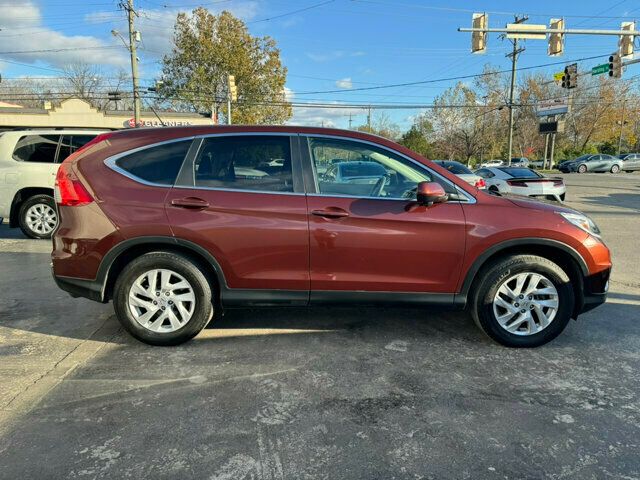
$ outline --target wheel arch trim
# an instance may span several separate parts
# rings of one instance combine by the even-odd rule
[[[571,246],[559,241],[550,239],[538,238],[521,238],[504,241],[490,247],[482,252],[474,261],[466,272],[460,291],[456,296],[456,303],[466,303],[466,300],[477,274],[490,258],[503,251],[506,251],[514,247],[539,246],[555,248],[569,255],[576,263],[579,267],[583,277],[587,277],[589,273],[588,267],[583,257]]]

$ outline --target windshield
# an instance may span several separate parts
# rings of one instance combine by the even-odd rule
[[[507,167],[505,168],[500,168],[500,170],[504,172],[513,177],[520,178],[538,178],[542,176],[530,169],[526,168],[511,168]]]

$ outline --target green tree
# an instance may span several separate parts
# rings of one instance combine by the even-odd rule
[[[217,16],[202,7],[198,7],[190,14],[178,13],[174,29],[174,45],[171,53],[162,59],[162,82],[159,89],[159,94],[177,108],[187,108],[197,111],[221,110],[227,116],[227,75],[234,75],[238,91],[238,102],[232,106],[233,123],[258,124],[281,124],[291,117],[291,106],[285,97],[286,68],[281,64],[280,53],[274,40],[269,37],[252,37],[243,22],[226,11]]]
[[[409,130],[404,133],[400,139],[399,143],[415,152],[428,158],[432,158],[433,152],[433,148],[428,140],[427,136],[433,132],[433,128],[430,122],[421,115],[417,117],[414,123]]]

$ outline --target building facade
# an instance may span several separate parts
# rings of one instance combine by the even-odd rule
[[[63,101],[59,107],[38,109],[20,107],[20,105],[0,104],[0,131],[14,129],[55,128],[76,128],[121,129],[134,127],[133,111],[100,111],[81,99],[72,98]],[[200,125],[214,125],[210,117],[193,113],[158,112],[157,116],[153,111],[142,111],[140,126],[149,127],[175,126]]]

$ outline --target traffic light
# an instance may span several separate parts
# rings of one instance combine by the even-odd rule
[[[233,75],[228,75],[228,84],[229,98],[233,101],[237,101],[237,87],[235,83],[235,76]]]
[[[577,88],[577,78],[578,74],[577,69],[577,63],[569,65],[565,67],[564,72],[562,79],[562,87],[568,89]]]
[[[621,35],[619,41],[619,55],[622,57],[630,56],[633,55],[634,49],[634,36],[628,35]],[[621,30],[626,31],[635,31],[635,22],[622,22],[621,26]]]
[[[472,34],[472,53],[482,54],[486,53],[487,43],[487,31],[473,31]],[[474,13],[472,17],[472,27],[475,28],[486,29],[488,26],[488,15],[485,13]]]
[[[622,64],[621,57],[619,53],[613,53],[609,58],[609,77],[618,78],[622,77]]]
[[[564,33],[549,33],[548,54],[550,56],[558,56],[563,54],[564,46]],[[550,28],[553,29],[564,30],[565,26],[564,19],[550,19]]]

